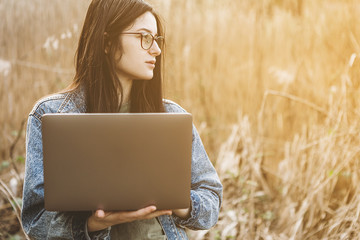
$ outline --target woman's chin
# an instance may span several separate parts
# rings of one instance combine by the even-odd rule
[[[148,75],[139,76],[138,80],[139,79],[144,80],[152,80],[153,78],[153,74],[146,74]]]
[[[118,77],[121,79],[123,78],[127,79],[138,80],[145,80],[147,81],[153,79],[154,74],[153,73],[153,72],[145,74],[127,74],[123,72],[119,72],[121,73],[118,73]]]

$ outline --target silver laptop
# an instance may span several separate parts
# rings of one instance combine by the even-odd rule
[[[173,113],[143,113],[136,114],[121,113],[117,114],[45,114],[42,119],[45,209],[49,211],[80,211],[101,209],[108,210],[136,210],[153,204],[159,209],[176,209],[189,207],[190,203],[191,168],[192,130],[192,118],[191,114]]]

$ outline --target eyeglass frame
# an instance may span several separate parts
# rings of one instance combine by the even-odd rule
[[[164,37],[162,36],[154,36],[150,33],[146,32],[124,32],[120,34],[134,34],[141,35],[141,45],[142,49],[147,50],[149,50],[153,45],[155,40],[156,42],[157,40],[158,39],[162,39],[164,42]],[[152,38],[152,42],[150,46],[148,47],[150,48],[144,48],[143,43],[144,34],[145,35],[150,35]],[[162,46],[159,46],[158,41],[157,44],[161,50]]]

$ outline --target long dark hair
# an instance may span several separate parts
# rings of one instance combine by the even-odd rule
[[[86,112],[90,113],[103,112],[118,112],[121,106],[123,99],[123,89],[116,73],[115,53],[118,48],[122,53],[122,47],[119,38],[120,33],[129,26],[140,16],[146,12],[151,12],[157,20],[158,35],[163,36],[163,28],[159,16],[151,6],[142,0],[93,0],[89,6],[81,34],[76,55],[76,74],[70,88],[75,89],[84,88],[86,99]],[[157,63],[154,72],[153,80],[134,80],[132,86],[130,97],[131,107],[130,112],[164,112],[162,92],[162,75],[163,53],[156,58]],[[105,54],[105,46],[110,46],[109,51]]]

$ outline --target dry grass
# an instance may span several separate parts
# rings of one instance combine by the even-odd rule
[[[266,155],[262,144],[264,140],[259,136],[251,125],[247,116],[239,116],[239,123],[233,126],[232,133],[226,142],[222,145],[218,161],[218,169],[224,183],[226,195],[219,223],[211,233],[207,233],[210,239],[356,239],[360,239],[359,228],[360,200],[358,196],[360,191],[359,180],[360,175],[359,166],[360,148],[358,144],[360,140],[359,121],[354,122],[348,125],[343,122],[343,116],[341,112],[337,112],[326,119],[326,124],[302,131],[281,147],[285,154],[275,170],[264,166]]]
[[[169,1],[152,0],[165,20],[167,36],[166,96],[178,102],[194,115],[195,123],[200,129],[206,147],[219,172],[224,184],[224,203],[218,225],[210,231],[192,233],[194,239],[358,239],[360,206],[359,191],[359,155],[360,31],[360,3],[355,0],[287,0],[232,1],[199,0]],[[36,100],[42,96],[59,90],[71,82],[73,74],[73,58],[79,31],[89,1],[40,0],[26,1],[0,0],[1,29],[0,62],[0,163],[15,163],[21,173],[17,174],[4,164],[0,167],[2,179],[6,182],[15,175],[22,177],[24,149],[24,133],[18,130]]]

